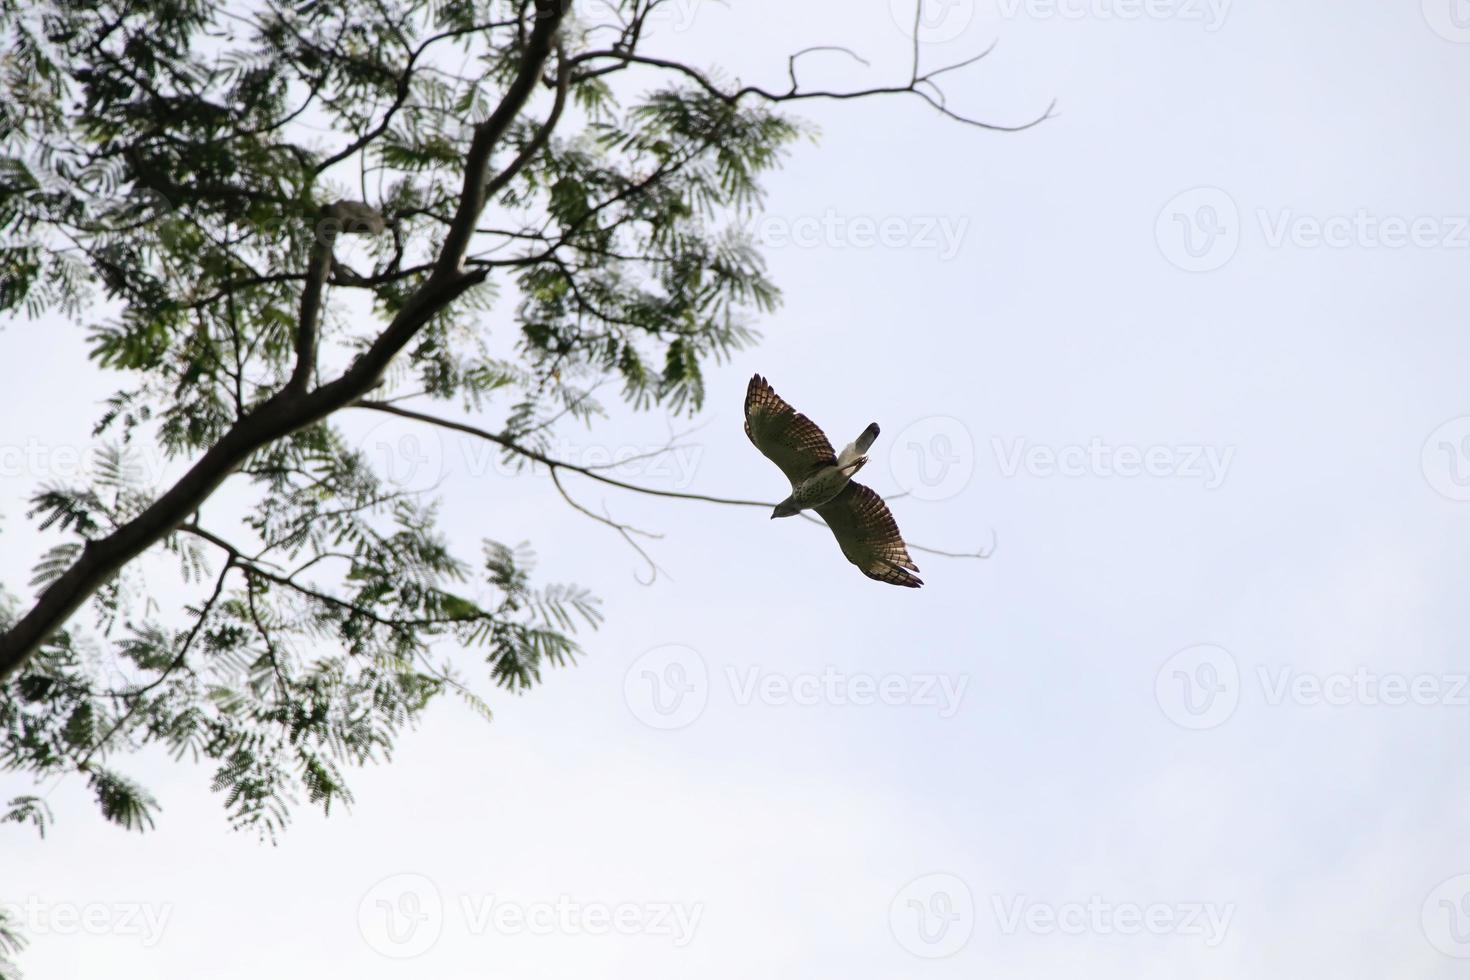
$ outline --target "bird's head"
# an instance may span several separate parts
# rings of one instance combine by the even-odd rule
[[[799,513],[800,508],[797,506],[788,498],[775,506],[771,515],[771,519],[793,516]]]

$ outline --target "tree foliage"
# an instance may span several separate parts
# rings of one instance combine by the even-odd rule
[[[19,931],[18,926],[5,911],[0,910],[0,980],[17,980],[21,975],[13,959],[24,947],[24,940]]]
[[[93,434],[100,448],[89,480],[40,486],[30,515],[58,541],[35,565],[33,604],[8,594],[0,608],[0,766],[44,777],[81,773],[105,818],[135,830],[154,825],[155,801],[113,762],[144,744],[207,763],[233,824],[274,836],[301,799],[324,809],[351,800],[345,771],[389,756],[397,737],[437,697],[448,692],[489,713],[466,685],[464,651],[475,650],[495,684],[518,693],[579,654],[574,631],[598,624],[598,603],[580,586],[536,584],[528,549],[488,540],[468,556],[437,529],[434,504],[390,484],[333,423],[343,409],[386,410],[408,396],[498,417],[492,439],[513,457],[544,462],[549,431],[561,419],[590,421],[602,411],[593,391],[612,378],[632,406],[690,413],[702,404],[706,367],[752,341],[751,318],[773,308],[779,295],[736,220],[761,204],[760,181],[804,130],[781,110],[799,99],[891,94],[919,96],[949,115],[929,73],[866,92],[803,91],[792,63],[790,90],[724,84],[717,74],[643,53],[656,0],[624,0],[581,11],[557,0],[433,3],[426,0],[264,0],[244,7],[210,0],[0,0],[0,316],[63,311],[87,329],[93,361],[119,379]],[[195,596],[185,609],[159,609],[146,587],[168,561]],[[170,486],[148,486],[128,462],[144,446],[187,468]],[[4,818],[45,828],[44,803],[21,796]],[[488,331],[490,310],[513,323],[513,343]],[[93,617],[63,626],[84,602]]]

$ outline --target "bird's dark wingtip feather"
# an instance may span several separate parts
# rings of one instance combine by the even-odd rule
[[[924,583],[918,576],[903,568],[896,566],[891,566],[882,572],[863,570],[864,574],[870,578],[883,583],[908,588],[920,588]]]

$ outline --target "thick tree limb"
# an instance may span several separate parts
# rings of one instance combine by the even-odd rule
[[[178,481],[143,512],[104,537],[89,541],[76,561],[42,592],[31,609],[0,637],[0,685],[12,678],[48,637],[117,572],[188,519],[252,454],[289,434],[316,423],[365,395],[378,384],[390,362],[434,316],[488,275],[488,269],[464,270],[464,254],[486,199],[487,173],[490,156],[530,97],[551,54],[566,7],[566,0],[535,0],[535,25],[528,35],[522,60],[498,107],[475,130],[465,168],[463,193],[445,241],[429,276],[367,350],[338,379],[308,392],[289,385],[238,421]]]
[[[464,181],[457,209],[435,268],[434,277],[452,276],[458,273],[477,221],[488,197],[487,170],[491,154],[509,129],[540,80],[542,68],[549,59],[568,0],[536,0],[535,26],[527,41],[527,48],[521,67],[502,100],[490,117],[476,127],[467,156]],[[529,159],[528,155],[519,161],[522,166]]]

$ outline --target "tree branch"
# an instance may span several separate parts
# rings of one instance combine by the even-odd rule
[[[142,697],[160,685],[175,671],[185,665],[188,653],[222,594],[227,577],[236,564],[234,556],[230,556],[221,571],[211,594],[199,611],[196,621],[174,659],[149,683],[124,695],[132,701],[125,713],[99,738],[95,741],[77,765],[78,769],[85,770],[92,757],[104,748],[112,738],[135,714],[141,702]]]
[[[769,510],[776,504],[769,502],[666,490],[629,483],[601,474],[596,468],[556,459],[522,445],[509,438],[469,424],[429,415],[386,402],[363,399],[352,406],[391,414],[484,439],[524,457],[547,466],[557,488],[574,508],[620,531],[626,539],[629,532],[638,530],[592,513],[568,497],[557,476],[559,470],[574,472],[610,486],[646,495],[734,506],[755,507]],[[942,557],[986,559],[993,555],[996,545],[996,537],[993,530],[990,550],[980,549],[974,552],[952,552],[907,542],[910,549]],[[825,522],[802,512],[801,517],[824,528]],[[643,549],[634,544],[635,549],[658,571]],[[883,499],[890,500],[897,499],[907,494],[897,494]],[[656,536],[644,531],[637,531],[648,536]]]
[[[552,469],[550,473],[553,483],[561,496],[571,507],[588,517],[615,530],[649,567],[651,576],[646,583],[639,577],[640,584],[651,585],[661,570],[645,549],[633,539],[635,534],[651,538],[658,538],[662,536],[614,520],[608,516],[597,514],[575,500],[564,487],[556,470]]]
[[[606,476],[591,468],[556,459],[519,444],[512,440],[472,425],[429,415],[384,402],[364,399],[351,406],[392,414],[485,439],[522,456],[540,463],[553,470],[562,469],[578,473],[608,485],[648,495],[736,506],[758,507],[769,510],[776,505],[770,502],[742,499],[727,498],[665,490],[637,485]]]
[[[299,311],[295,347],[295,363],[292,374],[287,383],[286,390],[294,394],[304,393],[308,389],[316,364],[316,356],[324,290],[333,266],[333,247],[337,231],[334,221],[322,220],[317,223]]]
[[[517,71],[499,105],[487,120],[477,127],[466,164],[462,196],[451,228],[428,279],[415,291],[372,345],[339,378],[308,393],[287,386],[232,426],[182,478],[140,514],[105,537],[88,541],[77,561],[43,591],[29,611],[0,636],[0,685],[11,679],[51,634],[60,628],[83,603],[120,570],[188,518],[253,453],[357,400],[377,385],[390,362],[432,318],[488,274],[488,269],[465,271],[462,265],[467,244],[486,200],[486,171],[491,153],[529,99],[549,57],[566,8],[566,0],[535,0],[535,23]]]
[[[434,271],[434,277],[450,277],[458,274],[476,223],[487,199],[488,184],[486,177],[490,156],[528,100],[554,47],[556,34],[569,0],[535,0],[535,25],[529,37],[520,70],[494,112],[476,127],[467,156],[463,188],[456,211]],[[508,168],[507,180],[519,170]],[[528,156],[518,161],[521,167],[529,160]],[[567,70],[564,65],[560,70],[564,75]]]
[[[670,71],[685,76],[707,93],[733,106],[749,95],[775,104],[816,99],[842,101],[885,95],[913,95],[919,97],[942,115],[970,126],[997,132],[1021,132],[1050,119],[1057,100],[1052,101],[1041,115],[1023,124],[1007,125],[991,123],[963,115],[949,109],[934,79],[947,72],[975,63],[990,54],[994,45],[976,55],[936,69],[920,71],[919,45],[916,39],[912,57],[910,78],[905,84],[873,87],[844,91],[822,90],[800,90],[794,63],[801,55],[818,51],[840,50],[867,65],[865,60],[847,49],[823,46],[804,49],[790,56],[788,64],[789,89],[783,92],[772,91],[757,85],[747,85],[733,91],[722,88],[703,72],[683,63],[638,53],[623,47],[585,52],[572,59],[573,66],[605,59],[614,63],[585,73],[593,76],[635,65]],[[935,92],[926,91],[924,85]]]
[[[370,608],[322,591],[312,586],[296,581],[294,575],[284,575],[268,570],[244,554],[242,550],[215,534],[193,523],[179,525],[176,530],[197,536],[221,549],[233,560],[233,564],[247,574],[292,590],[306,597],[362,617],[381,627],[401,631],[409,628],[446,626],[493,619],[491,615],[482,611],[472,615],[449,617],[390,618],[380,615]]]

